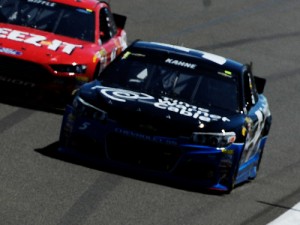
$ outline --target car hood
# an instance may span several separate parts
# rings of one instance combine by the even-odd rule
[[[202,107],[183,102],[174,98],[170,98],[165,96],[155,97],[148,94],[123,89],[108,87],[100,85],[99,81],[93,81],[93,82],[83,85],[78,94],[83,100],[98,108],[107,112],[109,118],[117,120],[128,126],[146,126],[161,130],[178,130],[180,127],[180,131],[188,133],[198,131],[212,132],[233,131],[240,127],[243,122],[243,114],[236,112],[231,112],[214,107]]]
[[[62,61],[66,64],[69,63],[91,61],[95,53],[90,51],[95,44],[83,41],[78,39],[66,37],[47,32],[25,27],[19,26],[0,23],[0,55],[4,55],[19,58],[30,61],[47,64],[48,63],[56,64]]]

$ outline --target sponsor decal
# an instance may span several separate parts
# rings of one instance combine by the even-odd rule
[[[223,72],[224,71],[219,71],[218,74],[222,76],[228,77],[232,77],[232,75],[231,71],[226,70]]]
[[[252,120],[251,118],[247,117],[245,120],[247,124],[247,129],[245,145],[243,153],[241,157],[241,162],[246,162],[254,155],[260,151],[259,144],[261,140],[261,134],[263,130],[265,124],[265,120],[266,118],[264,112],[260,109],[256,111],[255,112],[256,120]]]
[[[194,118],[195,119],[199,119],[200,121],[207,122],[218,121],[220,120],[224,122],[230,122],[230,118],[219,116],[221,115],[210,114],[208,109],[206,109],[192,105],[191,105],[187,103],[165,97],[162,99],[158,99],[158,102],[154,103],[155,107],[178,113],[185,116]]]
[[[230,119],[219,115],[211,114],[208,109],[206,109],[192,105],[188,104],[188,103],[176,100],[166,97],[162,99],[158,99],[157,102],[154,97],[144,93],[140,93],[126,90],[113,88],[102,86],[95,86],[90,89],[100,89],[100,93],[106,97],[112,100],[121,102],[125,102],[128,100],[136,100],[143,101],[147,100],[147,104],[153,104],[157,108],[168,111],[172,112],[177,113],[184,116],[191,117],[200,121],[205,122],[221,121],[226,122],[230,122]]]
[[[115,132],[128,137],[132,137],[138,139],[149,141],[161,144],[172,145],[174,146],[178,144],[176,140],[177,139],[172,139],[159,136],[153,136],[147,135],[140,133],[129,130],[124,129],[120,128],[115,128]]]
[[[226,149],[221,149],[222,153],[230,155],[233,155],[234,154],[234,150]]]
[[[82,45],[78,45],[61,41],[56,39],[52,41],[47,40],[46,36],[38,35],[34,34],[17,30],[13,30],[8,28],[0,28],[0,39],[6,39],[24,43],[38,47],[47,46],[47,49],[54,51],[56,51],[60,48],[63,53],[69,54],[73,54],[71,53],[77,48],[82,48]]]
[[[127,46],[127,36],[125,31],[123,30],[122,29],[121,36],[120,38],[119,36],[119,41],[121,45],[122,49],[120,50],[125,50],[125,49]]]
[[[3,47],[0,47],[0,53],[3,53],[13,55],[22,55],[22,52],[12,49]]]
[[[182,61],[168,58],[165,61],[166,63],[174,65],[183,67],[191,69],[195,69],[197,65],[195,64]]]
[[[93,91],[95,89],[100,89],[100,92],[105,96],[110,99],[121,102],[126,102],[126,100],[147,100],[154,99],[154,97],[144,93],[140,93],[127,90],[113,88],[101,86],[96,86],[92,87]]]
[[[10,83],[16,85],[18,85],[31,88],[35,87],[36,85],[35,83],[27,81],[25,81],[18,79],[2,76],[0,76],[0,82],[5,82]]]
[[[127,51],[128,52],[124,53],[122,59],[126,59],[131,55],[137,57],[145,57],[145,55],[144,54],[134,53]]]
[[[34,3],[47,6],[49,7],[53,7],[57,4],[56,3],[43,0],[27,0],[27,2],[32,3]]]
[[[94,56],[93,57],[93,63],[96,63],[97,61],[98,60],[102,60],[100,61],[106,64],[107,58],[107,53],[105,49],[106,48],[102,48],[100,51],[96,52]]]

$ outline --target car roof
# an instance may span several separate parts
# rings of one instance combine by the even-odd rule
[[[108,4],[109,4],[108,1],[92,0],[50,0],[51,2],[62,3],[60,4],[65,4],[77,7],[84,8],[94,9],[96,6],[97,5],[102,2]]]
[[[171,53],[176,55],[180,55],[186,57],[191,57],[196,59],[204,63],[210,64],[212,66],[219,68],[227,69],[231,71],[235,71],[238,74],[242,72],[245,69],[246,65],[237,61],[207,52],[180,46],[168,44],[157,42],[151,42],[139,40],[133,42],[131,46],[133,47],[149,49],[149,50],[166,52],[167,53]]]

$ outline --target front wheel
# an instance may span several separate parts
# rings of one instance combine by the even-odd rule
[[[222,183],[226,186],[228,190],[225,192],[228,194],[235,188],[236,184],[236,179],[238,175],[240,163],[241,156],[238,154],[237,154],[234,156],[235,160],[233,160],[233,162],[232,167],[228,176]]]
[[[234,165],[234,170],[232,174],[228,179],[226,186],[229,189],[225,192],[228,194],[235,188],[235,183],[238,172],[239,167],[238,164],[240,163],[236,163],[235,167]]]
[[[258,159],[256,165],[254,165],[251,172],[250,171],[249,179],[251,179],[251,180],[255,179],[259,170],[263,154],[263,149],[260,149]]]

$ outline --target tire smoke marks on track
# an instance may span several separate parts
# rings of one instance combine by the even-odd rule
[[[36,112],[26,109],[20,108],[7,116],[0,120],[0,133],[2,133],[6,130],[8,129],[29,117]]]

